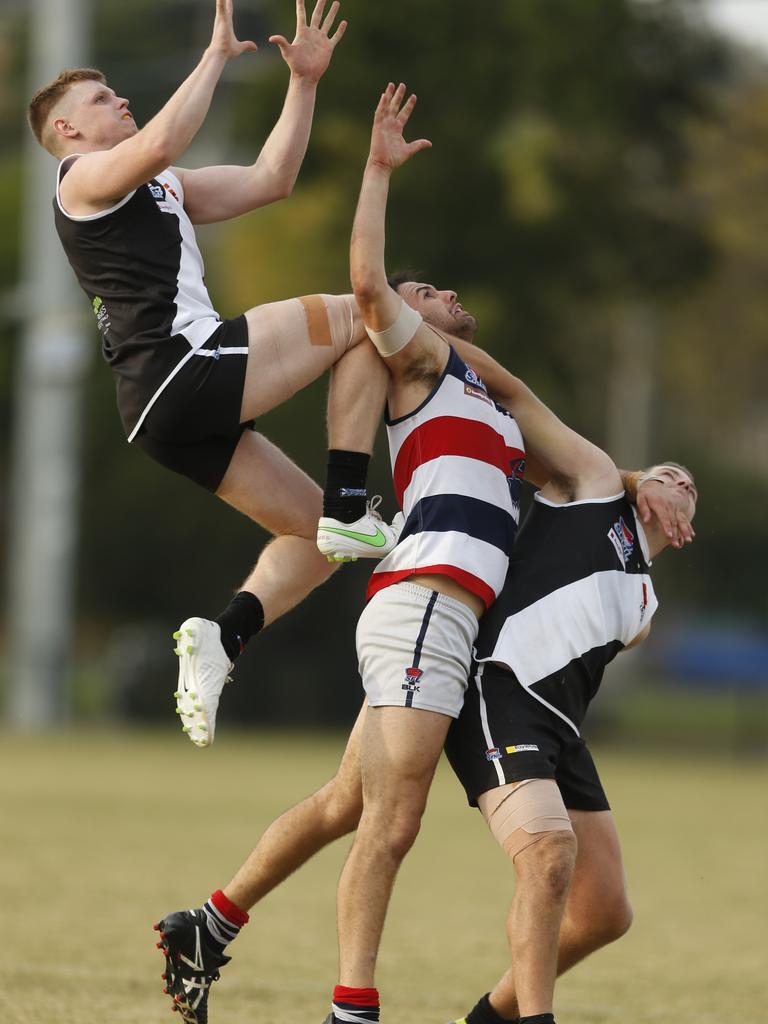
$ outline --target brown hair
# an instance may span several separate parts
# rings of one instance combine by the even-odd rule
[[[53,108],[68,91],[71,85],[80,81],[91,81],[106,82],[104,74],[99,70],[91,68],[64,69],[52,82],[38,90],[32,98],[28,108],[28,122],[37,140],[46,150],[54,155],[58,155],[56,141],[48,121],[49,116]]]

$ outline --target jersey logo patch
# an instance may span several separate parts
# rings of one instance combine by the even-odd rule
[[[166,192],[171,194],[176,201],[179,202],[178,196],[172,187],[167,183],[163,183],[163,187],[166,191]]]
[[[465,383],[464,388],[464,394],[469,397],[479,399],[490,405],[494,404],[482,387],[474,386],[468,383]]]
[[[423,671],[415,667],[410,667],[405,669],[405,682],[403,683],[401,688],[410,692],[420,692],[420,683]]]
[[[150,192],[154,199],[160,201],[165,200],[166,196],[165,189],[161,185],[149,183],[148,186]]]
[[[471,367],[467,367],[465,375],[465,380],[470,384],[480,388],[485,391],[485,386],[482,381]]]
[[[619,519],[609,530],[607,535],[614,547],[623,567],[626,567],[627,562],[633,552],[634,544],[634,535],[627,526],[622,517],[619,517]]]
[[[497,747],[491,747],[486,750],[485,755],[486,759],[490,762],[501,759],[502,755],[502,751]]]
[[[535,744],[517,744],[505,747],[506,753],[513,754],[521,752],[532,751],[539,752],[539,746]]]

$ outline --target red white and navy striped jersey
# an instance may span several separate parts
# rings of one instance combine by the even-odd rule
[[[476,645],[476,659],[504,665],[533,697],[578,733],[589,703],[598,690],[606,665],[648,625],[659,604],[651,581],[647,540],[633,506],[623,493],[608,498],[580,500],[557,506],[537,495],[518,537],[510,563],[508,576],[498,601],[482,621]]]
[[[74,159],[70,156],[59,164],[54,211],[56,229],[79,284],[90,300],[102,338],[102,352],[115,376],[118,406],[128,440],[133,440],[149,410],[176,373],[197,353],[208,354],[202,347],[222,322],[211,303],[204,280],[204,268],[193,226],[185,210],[182,184],[170,168],[134,190],[112,207],[89,216],[72,216],[61,205],[59,185]]]
[[[412,414],[387,422],[395,493],[406,520],[398,544],[378,565],[369,582],[367,597],[414,574],[438,574],[450,577],[490,606],[502,588],[519,520],[521,479],[524,466],[524,442],[515,418],[491,400],[480,380],[452,348],[447,365],[434,390]]]

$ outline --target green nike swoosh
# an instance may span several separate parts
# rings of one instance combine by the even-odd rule
[[[323,532],[329,532],[353,539],[377,548],[385,546],[387,542],[387,538],[380,528],[377,528],[376,534],[372,536],[353,531],[336,528],[322,527]]]

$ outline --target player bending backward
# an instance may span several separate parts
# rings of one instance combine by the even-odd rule
[[[56,228],[71,265],[94,310],[105,357],[115,377],[118,409],[128,439],[158,462],[210,490],[275,535],[235,597],[215,622],[195,617],[184,622],[179,634],[181,709],[189,736],[202,747],[212,741],[219,694],[238,653],[253,634],[301,600],[334,569],[316,548],[317,519],[324,510],[326,531],[342,530],[342,544],[328,545],[330,555],[379,557],[394,544],[394,532],[366,509],[365,476],[381,409],[364,389],[346,386],[344,372],[335,375],[330,394],[328,483],[323,510],[318,487],[251,425],[252,421],[287,399],[346,355],[354,366],[356,345],[366,336],[350,296],[313,295],[258,306],[231,320],[220,320],[208,294],[193,225],[226,220],[284,198],[291,193],[308,143],[317,86],[346,27],[344,20],[332,31],[340,5],[319,0],[308,22],[303,0],[296,0],[297,26],[294,41],[272,35],[291,73],[282,113],[253,165],[186,169],[175,165],[203,123],[226,62],[256,48],[255,42],[236,39],[231,0],[217,0],[212,38],[199,63],[159,112],[140,130],[126,100],[114,93],[99,70],[82,68],[66,71],[32,97],[29,122],[40,144],[59,160],[54,211]]]
[[[156,926],[167,958],[166,987],[188,1022],[206,1021],[209,986],[228,959],[223,950],[248,919],[247,910],[319,849],[357,826],[357,835],[339,884],[340,983],[333,992],[333,1019],[378,1021],[378,994],[374,986],[374,965],[394,876],[417,833],[433,773],[449,727],[461,709],[480,617],[503,586],[517,525],[520,477],[525,456],[520,428],[508,410],[492,401],[478,375],[455,351],[460,346],[493,371],[498,364],[468,346],[477,325],[451,292],[436,292],[431,286],[405,281],[396,292],[387,282],[384,268],[384,225],[389,175],[426,142],[406,144],[401,135],[415,100],[390,85],[380,100],[352,236],[351,261],[353,288],[367,327],[389,373],[388,424],[395,488],[406,519],[396,548],[377,566],[368,589],[369,602],[358,625],[358,651],[366,698],[334,781],[275,821],[233,880],[198,910],[170,913]],[[558,422],[539,402],[534,414]],[[668,515],[673,503],[657,494],[656,499]],[[665,490],[657,477],[648,490]]]
[[[538,401],[520,382],[501,373],[493,382],[552,472],[550,481],[538,494],[515,545],[504,589],[478,631],[477,656],[462,712],[449,731],[446,752],[471,804],[479,807],[493,835],[514,863],[516,887],[508,918],[508,940],[513,966],[461,1021],[471,1024],[499,1024],[503,1021],[553,1024],[554,977],[627,930],[632,919],[614,820],[593,761],[579,730],[608,663],[621,651],[640,643],[648,634],[657,603],[650,575],[651,561],[670,543],[656,518],[642,525],[623,490],[620,476],[610,457],[541,410]],[[669,483],[681,514],[692,520],[698,495],[690,472],[675,463],[664,463],[648,471]]]

